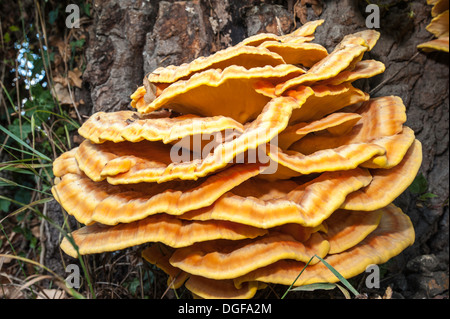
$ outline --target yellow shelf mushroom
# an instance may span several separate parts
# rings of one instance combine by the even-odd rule
[[[379,38],[378,31],[365,30],[344,37],[330,54],[319,44],[313,42],[315,29],[325,21],[317,19],[286,35],[262,34],[253,36],[232,47],[182,65],[159,68],[144,78],[143,83],[131,96],[131,105],[135,110],[93,114],[78,131],[85,140],[77,147],[59,156],[53,163],[55,182],[51,192],[63,208],[85,226],[71,233],[77,248],[65,238],[60,247],[70,256],[116,251],[137,245],[147,244],[141,255],[144,259],[162,269],[168,276],[167,285],[174,289],[184,286],[197,298],[251,298],[270,283],[298,286],[318,282],[333,282],[338,279],[314,256],[322,257],[346,278],[358,275],[370,264],[382,263],[397,255],[414,242],[414,229],[409,217],[391,203],[412,183],[421,165],[422,149],[412,130],[406,126],[406,109],[399,96],[373,97],[352,85],[357,79],[369,78],[384,72],[385,66],[376,60],[364,60],[364,53],[371,50]],[[445,12],[442,0],[434,11],[437,19]],[[310,264],[296,281],[298,274],[310,259]],[[434,30],[445,37],[440,24]]]

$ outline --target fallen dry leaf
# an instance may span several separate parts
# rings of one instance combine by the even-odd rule
[[[61,76],[63,75],[58,74],[53,77],[53,82],[55,83],[59,83],[65,87],[68,85],[69,80],[65,77]]]
[[[57,42],[56,45],[61,56],[64,62],[65,62],[69,61],[71,54],[71,49],[69,45],[63,41],[62,42],[61,40]]]
[[[66,293],[64,290],[56,289],[44,289],[37,294],[37,299],[65,299],[66,297]]]
[[[81,88],[82,84],[82,80],[81,75],[82,77],[82,73],[78,68],[74,68],[76,69],[70,70],[68,72],[67,78],[59,73],[53,77],[53,82],[61,84],[63,87],[67,87],[70,83],[71,86],[75,86],[79,88]]]
[[[13,286],[9,286],[3,285],[0,288],[0,298],[3,299],[21,299],[23,298],[23,294],[21,290],[18,288]]]
[[[73,101],[72,100],[70,96],[70,94],[67,88],[65,87],[60,83],[56,83],[54,86],[54,91],[52,91],[57,99],[59,100],[60,104],[72,104]]]
[[[385,293],[384,294],[383,299],[392,299],[392,295],[393,291],[391,287],[392,286],[388,286],[386,289]]]
[[[1,258],[0,256],[0,267],[2,264],[6,264],[10,262],[11,262],[12,258],[2,256]],[[1,270],[1,266],[0,268]]]
[[[40,227],[39,225],[35,226],[31,229],[31,231],[34,237],[37,237],[35,238],[40,239],[41,236]]]
[[[81,88],[82,84],[82,78],[81,80],[82,72],[77,68],[68,71],[68,76],[71,81],[72,82],[70,83],[79,88]]]
[[[302,0],[299,2],[298,0],[297,2],[294,6],[294,10],[295,16],[299,18],[302,24],[304,24],[308,21],[307,18],[307,10],[308,6],[306,5],[311,5],[311,6],[313,10],[316,15],[317,16],[321,15],[323,8],[323,6],[320,0]]]

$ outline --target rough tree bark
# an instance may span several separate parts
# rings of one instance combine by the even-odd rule
[[[250,1],[228,0],[159,1],[108,0],[94,2],[93,22],[89,29],[86,56],[88,65],[83,77],[84,89],[76,93],[86,101],[86,116],[98,111],[115,111],[129,108],[129,96],[142,82],[144,75],[158,67],[188,62],[199,56],[205,56],[238,42],[246,37],[261,32],[288,33],[301,24],[292,11],[293,1]],[[357,84],[373,96],[397,95],[402,98],[407,108],[407,125],[412,128],[423,145],[423,164],[420,171],[429,183],[428,191],[438,196],[425,203],[418,202],[417,197],[407,191],[395,201],[412,219],[416,230],[416,243],[387,265],[393,276],[385,281],[384,285],[391,284],[398,297],[414,298],[433,297],[448,291],[448,198],[449,194],[448,173],[449,105],[448,54],[437,52],[425,54],[417,51],[416,45],[433,37],[424,29],[431,19],[430,8],[425,1],[386,1],[394,5],[381,11],[380,39],[374,49],[366,56],[382,61],[387,67],[383,74]],[[325,19],[325,23],[316,32],[316,41],[331,51],[344,35],[365,29],[365,1],[344,0],[340,1],[322,1],[323,11],[319,17],[309,5],[305,6],[307,20]],[[61,212],[53,205],[49,213],[56,217]],[[48,260],[55,258],[54,251],[48,250]]]

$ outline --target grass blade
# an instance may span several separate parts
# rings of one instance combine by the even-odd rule
[[[322,258],[316,255],[315,256],[336,276],[343,284],[344,284],[346,288],[350,290],[355,296],[359,295],[359,293],[343,276],[335,269],[328,263]]]
[[[21,205],[22,207],[13,212],[12,212],[8,214],[0,220],[0,224],[1,223],[6,219],[13,216],[18,214],[23,211],[27,209],[33,210],[35,212],[39,214],[38,210],[34,208],[34,206],[44,204],[46,203],[54,200],[53,197],[44,198],[33,202],[28,204],[24,204],[16,201],[7,197],[0,195],[0,199],[9,201],[16,204]]]
[[[287,294],[292,288],[295,283],[301,275],[306,268],[310,263],[315,256],[316,255],[312,256],[302,269],[299,274],[293,282],[285,292],[281,298],[282,299],[284,299]]]
[[[51,162],[52,160],[48,157],[40,152],[36,150],[31,147],[18,137],[1,125],[0,126],[0,130],[12,138],[20,144],[25,147],[32,151],[33,153],[37,155],[42,159]]]
[[[44,265],[41,264],[33,260],[24,257],[6,254],[0,254],[0,257],[16,259],[17,260],[31,264],[39,267],[45,270],[51,274],[58,281],[63,284],[58,286],[64,289],[71,295],[75,298],[78,299],[85,299],[85,297],[76,291],[72,288],[66,286],[64,278],[63,278]]]
[[[331,290],[336,288],[336,284],[332,283],[312,283],[314,284],[309,284],[293,288],[291,291],[306,291],[325,290]]]
[[[299,274],[280,299],[284,299],[288,292],[293,291],[312,291],[318,289],[332,289],[338,287],[344,295],[346,299],[350,299],[350,296],[347,290],[343,287],[337,284],[329,283],[319,283],[301,286],[293,289],[292,288],[295,283],[309,264],[315,256],[316,257],[343,283],[344,285],[348,289],[356,296],[360,295],[358,291],[334,268],[327,262],[322,258],[314,254],[302,269]]]
[[[349,293],[347,289],[346,289],[340,285],[339,284],[335,284],[337,288],[338,287],[344,295],[346,299],[351,299],[350,293]]]

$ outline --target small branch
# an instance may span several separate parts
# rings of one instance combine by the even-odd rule
[[[371,95],[376,92],[383,86],[388,82],[390,81],[396,76],[404,69],[404,68],[405,67],[401,68],[391,76],[383,81],[370,91],[369,90],[369,95]],[[418,51],[407,61],[406,66],[421,53]]]

